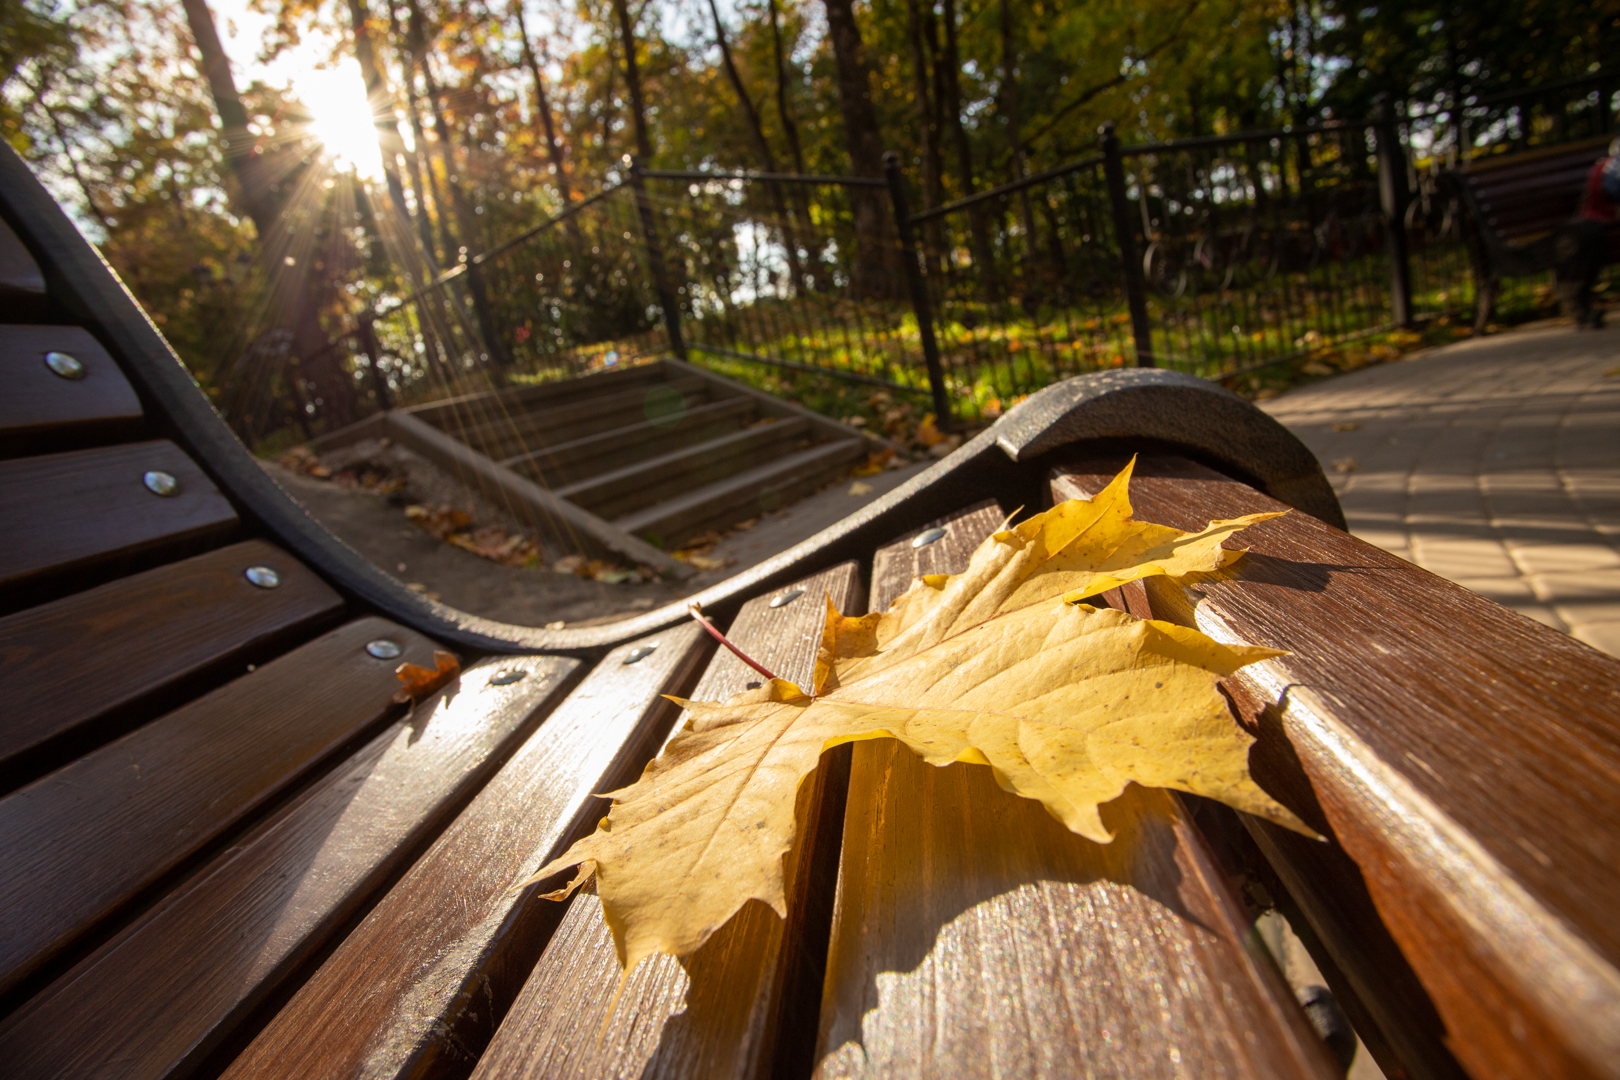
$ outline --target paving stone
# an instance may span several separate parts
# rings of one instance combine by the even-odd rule
[[[1263,406],[1297,432],[1323,463],[1356,535],[1525,614],[1620,656],[1620,378],[1603,374],[1620,364],[1620,327],[1580,335],[1558,324],[1541,324],[1426,351],[1404,362],[1361,369],[1282,396]],[[1333,462],[1354,459],[1355,471],[1333,472]],[[1350,422],[1359,426],[1350,432],[1332,430]]]

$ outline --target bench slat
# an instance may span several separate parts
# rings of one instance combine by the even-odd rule
[[[160,567],[0,619],[0,660],[6,671],[7,710],[0,716],[0,780],[13,776],[16,759],[71,734],[80,753],[99,738],[86,729],[118,711],[117,724],[128,729],[131,707],[184,681],[264,657],[292,633],[340,610],[343,601],[330,587],[290,556],[262,540],[252,540]],[[252,566],[266,566],[277,572],[281,584],[271,589],[256,587],[243,574]]]
[[[684,964],[661,954],[641,962],[612,1005],[621,972],[597,897],[587,893],[577,894],[553,939],[474,1073],[475,1080],[556,1080],[618,1076],[717,1078],[768,1076],[780,1040],[791,1049],[797,1033],[778,1029],[778,1015],[803,1021],[814,1017],[816,1003],[801,996],[805,983],[820,986],[819,959],[805,968],[784,969],[804,961],[794,942],[819,955],[821,936],[798,928],[817,907],[816,900],[795,894],[817,879],[830,884],[836,858],[811,873],[790,855],[787,866],[791,926],[762,904],[751,903]],[[727,633],[734,642],[781,677],[808,686],[824,619],[827,592],[844,612],[859,611],[863,590],[854,564],[844,564],[746,604]],[[692,696],[692,700],[723,700],[762,678],[726,651],[717,654]],[[821,801],[816,784],[801,788],[801,826],[814,822],[795,854],[818,850],[816,833],[837,835],[826,816],[807,817],[819,800],[841,812],[843,791],[836,777],[826,787],[831,797]],[[773,610],[769,600],[794,588],[804,590],[796,601]]]
[[[45,293],[45,284],[42,273],[26,247],[14,232],[4,221],[0,221],[0,294],[8,293],[25,297],[43,297]]]
[[[385,731],[175,893],[0,1024],[0,1053],[15,1080],[117,1075],[128,1080],[151,1080],[191,1071],[340,928],[369,897],[500,763],[506,751],[562,691],[579,662],[560,658],[522,657],[485,661]],[[518,669],[527,675],[517,682],[492,686],[490,676]]]
[[[1104,808],[1104,819],[1117,834],[1112,845],[1100,845],[1071,834],[1037,803],[1001,791],[988,768],[968,765],[931,766],[889,739],[854,746],[843,854],[817,1054],[817,1077],[890,1076],[1068,1075],[1325,1077],[1332,1075],[1325,1051],[1272,967],[1245,949],[1248,923],[1174,794],[1136,788]],[[999,516],[982,509],[956,525],[953,557],[932,572],[961,572],[978,541],[999,525]],[[879,554],[882,566],[904,566],[911,539],[906,537]]]
[[[710,648],[690,624],[621,647],[608,655],[551,714],[425,854],[225,1073],[231,1077],[388,1077],[426,1074],[482,1047],[537,956],[563,908],[512,887],[583,831],[593,828],[603,805],[595,796],[634,773],[678,711],[659,695],[681,692]],[[656,652],[632,665],[624,660],[643,644],[656,644]],[[311,1040],[311,1030],[328,1034]]]
[[[10,989],[102,919],[334,751],[397,708],[389,700],[399,685],[393,670],[402,661],[433,667],[431,641],[379,618],[363,618],[338,629],[48,775],[0,800],[0,947],[0,993]],[[363,646],[378,637],[393,640],[404,648],[400,659],[370,657]]]
[[[178,447],[168,441],[151,441],[0,462],[0,606],[15,607],[20,585],[38,586],[71,573],[81,580],[83,571],[117,557],[128,563],[140,556],[154,557],[224,537],[238,520],[229,503],[201,471]],[[164,471],[179,480],[179,490],[168,498],[155,494],[142,483],[147,471]]]
[[[143,412],[133,388],[99,342],[85,329],[69,326],[11,326],[0,326],[0,370],[5,371],[5,393],[0,395],[0,454],[39,453],[44,440],[135,435]],[[67,353],[81,363],[83,374],[78,378],[64,378],[44,363],[47,352]]]
[[[980,544],[1003,523],[1006,516],[995,501],[987,500],[952,515],[927,523],[910,535],[884,545],[874,555],[873,562],[870,611],[885,611],[916,579],[925,575],[960,573],[966,569],[973,553]],[[939,539],[917,546],[913,543],[937,527],[944,530]]]
[[[1620,1054],[1620,928],[1613,917],[1620,872],[1620,662],[1298,512],[1247,529],[1238,540],[1251,554],[1190,590],[1158,577],[1146,583],[1155,614],[1211,634],[1289,650],[1291,655],[1246,668],[1227,682],[1240,707],[1259,713],[1261,739],[1251,757],[1258,778],[1342,847],[1300,843],[1261,823],[1246,822],[1391,1044],[1409,1062],[1440,1060],[1439,1035],[1472,1073],[1497,1076],[1608,1075]],[[1283,507],[1251,488],[1182,459],[1154,456],[1139,461],[1131,493],[1138,517],[1186,529],[1222,517]],[[1056,485],[1066,495],[1098,491],[1123,458],[1105,456],[1076,467]],[[1375,946],[1380,934],[1393,935],[1433,1002],[1405,992]],[[1342,848],[1355,863],[1320,856]]]

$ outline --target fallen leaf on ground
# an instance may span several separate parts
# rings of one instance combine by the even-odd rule
[[[1308,834],[1306,826],[1252,782],[1246,762],[1253,739],[1233,718],[1217,682],[1245,665],[1280,654],[1275,649],[1218,643],[1194,630],[1077,602],[1129,580],[1218,569],[1242,554],[1220,547],[1234,532],[1273,513],[1213,523],[1195,534],[1133,520],[1127,494],[1129,466],[1093,500],[1072,500],[985,540],[962,575],[924,577],[883,614],[843,617],[830,603],[810,689],[776,678],[725,703],[679,702],[690,711],[686,725],[636,783],[612,794],[613,806],[597,831],[536,872],[531,882],[577,866],[573,882],[548,896],[560,899],[593,876],[624,969],[655,952],[690,955],[751,898],[786,916],[782,860],[795,841],[795,795],[827,749],[849,741],[894,737],[933,765],[967,762],[989,765],[1003,789],[1040,802],[1072,831],[1102,844],[1112,839],[1097,810],[1133,782],[1201,794]]]
[[[1352,421],[1350,422],[1341,422],[1333,424],[1333,431],[1338,432],[1352,432],[1360,429],[1361,423]]]
[[[1344,457],[1346,458],[1337,459],[1332,462],[1332,468],[1336,473],[1347,474],[1357,471],[1359,466],[1357,460],[1353,457]]]
[[[434,650],[435,669],[429,669],[409,662],[403,663],[396,669],[396,676],[404,685],[394,696],[393,700],[400,703],[419,701],[448,683],[460,673],[460,663],[454,655],[444,650]]]
[[[872,485],[857,480],[852,482],[848,490],[848,495],[858,497],[870,494],[874,489]]]

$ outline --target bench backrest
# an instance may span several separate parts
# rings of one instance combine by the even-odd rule
[[[1490,158],[1471,164],[1468,169],[1452,174],[1469,193],[1481,224],[1506,241],[1520,241],[1540,236],[1571,219],[1578,211],[1592,164],[1607,155],[1608,139],[1604,138]]]

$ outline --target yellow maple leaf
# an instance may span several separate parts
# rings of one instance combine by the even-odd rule
[[[627,971],[652,952],[690,955],[748,901],[756,898],[786,917],[783,859],[794,841],[796,792],[828,748],[862,739],[895,738],[935,766],[961,761],[989,765],[1003,789],[1040,802],[1072,831],[1102,844],[1112,839],[1097,810],[1132,782],[1201,794],[1309,834],[1306,826],[1252,782],[1246,762],[1253,738],[1233,719],[1216,682],[1244,665],[1280,654],[1274,649],[1219,644],[1195,630],[1085,605],[1078,599],[1143,576],[1213,570],[1240,554],[1221,550],[1219,541],[1261,516],[1216,523],[1194,534],[1130,520],[1127,468],[1097,499],[1072,501],[985,540],[963,574],[920,582],[885,613],[852,619],[829,606],[812,689],[776,679],[722,703],[684,702],[689,722],[635,784],[612,794],[613,807],[596,832],[535,873],[533,881],[577,865],[580,872],[552,898],[562,898],[593,875],[621,961]]]

